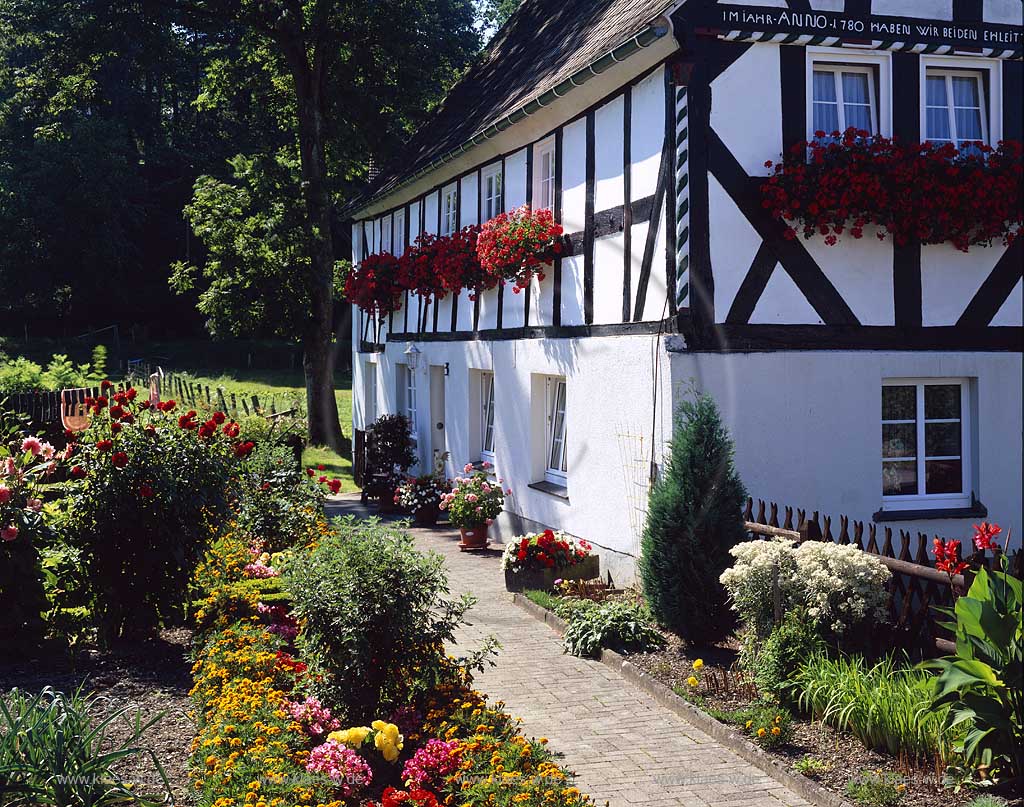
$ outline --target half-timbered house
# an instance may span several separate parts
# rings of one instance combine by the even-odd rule
[[[550,525],[593,541],[618,580],[632,576],[649,481],[663,461],[676,404],[695,387],[713,394],[735,439],[737,466],[751,495],[961,539],[984,515],[1021,529],[1022,240],[959,251],[949,244],[895,246],[891,238],[789,239],[761,204],[760,186],[785,148],[822,130],[858,127],[911,142],[1022,139],[1021,0],[683,0],[526,0],[486,53],[352,211],[354,260],[383,250],[399,255],[420,232],[445,234],[525,203],[552,209],[572,245],[525,294],[505,288],[430,301],[413,296],[383,322],[354,317],[354,429],[361,430],[381,412],[406,412],[414,426],[421,465],[447,450],[451,468],[489,458],[514,492],[499,526],[505,534]]]

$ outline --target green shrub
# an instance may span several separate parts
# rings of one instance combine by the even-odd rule
[[[753,740],[763,748],[770,749],[781,747],[791,742],[794,734],[791,712],[779,705],[766,702],[758,702],[748,707],[730,711],[717,712],[713,715],[724,722],[732,723],[738,726]]]
[[[905,785],[899,777],[885,772],[864,772],[857,777],[849,781],[846,786],[846,795],[857,803],[869,807],[893,807],[901,802],[905,793]]]
[[[371,424],[366,433],[366,474],[373,477],[372,484],[365,489],[371,498],[392,497],[395,490],[404,477],[407,469],[415,463],[416,458],[412,445],[409,422],[405,416],[384,414]]]
[[[654,484],[649,497],[647,522],[644,529],[639,570],[648,604],[657,622],[690,642],[709,642],[724,637],[732,622],[720,576],[730,563],[729,550],[745,538],[741,512],[746,494],[733,465],[733,444],[711,397],[701,394],[693,401],[683,402],[677,415],[669,460],[664,476]]]
[[[1024,639],[1022,635],[1022,581],[1008,574],[1005,556],[1000,556],[1002,571],[979,570],[966,595],[957,600],[954,608],[956,640],[957,656],[935,660],[924,666],[939,670],[930,707],[947,715],[946,729],[967,729],[958,748],[969,762],[1014,777],[1024,775],[1024,689],[1022,685],[1022,664],[1024,660]],[[1005,765],[1008,770],[997,771]]]
[[[794,682],[800,705],[815,717],[843,731],[849,731],[867,748],[918,763],[948,762],[952,755],[952,745],[955,735],[944,725],[947,708],[931,709],[931,699],[934,677],[918,669],[899,665],[889,657],[870,667],[860,656],[831,658],[819,653],[807,661],[796,674]]]
[[[43,367],[20,356],[12,359],[0,356],[0,390],[13,392],[39,389],[43,387]]]
[[[583,657],[596,657],[602,648],[623,652],[640,652],[663,648],[665,640],[655,627],[649,612],[642,604],[623,600],[598,602],[591,600],[563,599],[555,607],[555,612],[569,623],[564,638],[565,649],[573,655]]]
[[[152,807],[169,803],[170,785],[155,752],[140,745],[145,733],[160,717],[145,721],[127,708],[111,709],[103,698],[82,696],[80,692],[69,695],[47,688],[34,695],[15,689],[0,697],[0,790],[5,805],[90,805],[94,807],[133,805]],[[162,794],[141,792],[116,772],[129,758],[147,757],[163,784]]]
[[[759,690],[787,701],[794,700],[792,678],[807,659],[824,650],[824,643],[813,622],[802,608],[788,613],[781,624],[775,628],[764,641],[759,643],[753,638],[745,644],[742,660],[746,670],[753,678]]]
[[[317,694],[350,725],[372,721],[392,707],[406,704],[415,691],[430,684],[426,681],[410,681],[412,671],[421,670],[425,675],[438,667],[436,662],[474,601],[470,596],[451,600],[441,555],[418,553],[411,538],[398,528],[371,520],[358,522],[351,518],[340,522],[338,534],[327,537],[311,552],[293,561],[286,572],[286,587],[293,596],[294,612],[304,627],[298,639],[302,657],[310,666]]]

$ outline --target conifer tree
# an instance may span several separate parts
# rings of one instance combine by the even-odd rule
[[[648,605],[658,622],[690,643],[706,643],[726,636],[732,622],[724,589],[718,579],[731,562],[729,549],[745,538],[741,512],[746,494],[733,462],[733,444],[712,397],[698,393],[692,401],[684,401],[677,411],[669,459],[664,474],[652,487],[641,547],[640,572]]]

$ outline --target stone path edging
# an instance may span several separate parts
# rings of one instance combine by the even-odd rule
[[[678,695],[669,688],[638,668],[617,652],[604,649],[596,660],[619,673],[635,687],[645,692],[666,708],[693,724],[766,774],[818,807],[851,807],[850,803],[807,778],[792,773],[778,761],[744,737]],[[536,619],[547,624],[557,633],[564,634],[568,623],[552,612],[538,605],[520,593],[512,593],[513,603]]]

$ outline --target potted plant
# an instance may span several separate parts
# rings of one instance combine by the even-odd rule
[[[555,223],[552,211],[546,209],[534,210],[525,205],[512,211],[500,214],[482,225],[476,242],[477,253],[482,270],[500,282],[513,284],[513,291],[517,294],[528,287],[532,278],[536,273],[540,280],[544,279],[543,266],[564,253],[562,227]]]
[[[600,576],[599,556],[591,554],[592,546],[586,541],[559,531],[546,530],[541,533],[521,536],[506,545],[502,560],[502,567],[505,574],[506,589],[510,591],[521,591],[527,589],[552,590],[556,580],[587,580]]]
[[[394,502],[412,515],[415,523],[421,526],[434,526],[438,520],[442,498],[448,490],[448,481],[442,476],[435,474],[428,474],[415,477],[407,477],[395,491]]]
[[[379,417],[368,429],[366,439],[366,467],[363,493],[364,499],[375,499],[382,513],[391,512],[395,509],[394,491],[416,459],[413,449],[408,420],[402,415],[392,415],[386,414]]]
[[[506,492],[501,488],[502,480],[495,481],[489,474],[490,463],[485,462],[478,471],[468,463],[464,469],[465,476],[455,478],[451,491],[442,496],[440,509],[448,511],[450,523],[460,529],[461,536],[460,547],[462,551],[487,548],[487,530],[502,510]]]

